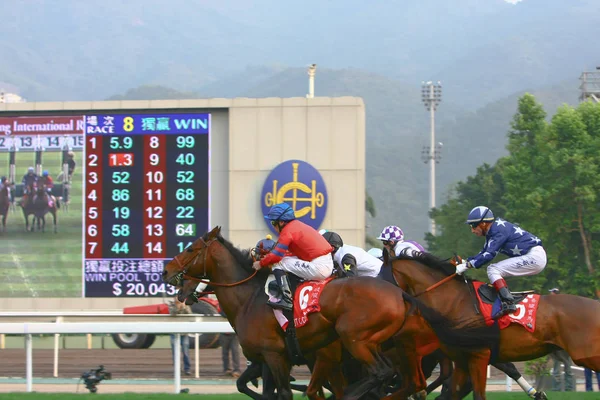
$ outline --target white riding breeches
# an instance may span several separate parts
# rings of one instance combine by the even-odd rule
[[[496,281],[505,277],[534,275],[539,273],[545,268],[547,261],[546,252],[542,246],[537,246],[530,249],[528,253],[522,256],[514,257],[503,260],[497,263],[490,264],[487,268],[487,272],[489,279],[492,284]]]
[[[326,255],[318,257],[310,261],[305,261],[293,256],[285,256],[279,262],[274,264],[272,268],[273,270],[280,269],[293,274],[305,280],[325,280],[331,276],[334,269],[333,260],[330,254],[326,254]]]

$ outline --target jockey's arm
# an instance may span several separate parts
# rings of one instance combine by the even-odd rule
[[[347,253],[342,258],[341,262],[341,266],[344,270],[344,273],[348,276],[356,276],[357,274],[357,261],[354,255]]]
[[[288,232],[286,232],[281,234],[277,243],[270,253],[265,256],[260,262],[261,267],[263,267],[279,262],[284,256],[288,251],[289,245],[292,240],[292,235]]]
[[[486,242],[486,244],[483,249],[480,253],[473,257],[470,257],[466,260],[476,269],[493,260],[496,255],[501,247],[506,241],[509,238],[500,231],[498,231],[490,237]]]

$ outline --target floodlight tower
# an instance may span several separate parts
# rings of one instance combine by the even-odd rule
[[[426,108],[430,113],[430,126],[431,130],[429,147],[425,146],[423,150],[422,157],[425,163],[430,163],[430,210],[435,208],[436,203],[435,198],[436,194],[435,173],[435,165],[441,160],[441,144],[436,144],[435,137],[435,112],[441,101],[442,86],[440,82],[435,83],[431,81],[426,82],[422,82],[422,100]],[[430,230],[432,235],[436,234],[435,220],[431,219],[431,226]]]
[[[309,85],[309,92],[306,97],[309,98],[314,98],[314,83],[316,71],[316,64],[312,64],[308,67]]]
[[[580,86],[581,91],[580,100],[581,101],[591,100],[597,103],[600,103],[600,66],[596,66],[596,71],[587,72],[583,72],[580,78],[582,82]]]

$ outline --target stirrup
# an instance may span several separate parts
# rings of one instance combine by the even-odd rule
[[[287,310],[285,311],[290,311],[293,309],[293,305],[291,302],[287,301],[283,298],[282,298],[277,301],[279,302],[273,302],[269,300],[268,299],[267,304],[273,308],[278,309]]]
[[[511,304],[503,302],[501,304],[501,308],[496,314],[492,316],[492,319],[497,319],[503,316],[514,312],[518,310],[515,304]]]

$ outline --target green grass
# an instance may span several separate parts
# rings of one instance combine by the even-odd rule
[[[46,220],[46,232],[25,232],[25,223],[21,209],[18,207],[7,216],[7,232],[0,235],[2,254],[0,258],[0,289],[4,297],[80,297],[82,289],[82,193],[83,152],[75,152],[77,167],[74,172],[68,213],[61,207],[57,215],[58,234],[52,232],[52,218],[48,214]],[[43,169],[48,170],[54,179],[60,173],[62,166],[62,152],[44,152],[43,157]],[[16,180],[18,184],[29,166],[34,166],[34,152],[19,152],[16,158]],[[7,175],[8,153],[0,153],[0,175]]]
[[[97,393],[93,394],[83,393],[78,394],[56,393],[0,393],[0,400],[78,400],[89,397],[95,399],[120,400],[159,400],[166,399],[185,398],[186,395],[169,394],[146,394],[138,393],[106,394]],[[583,400],[596,400],[600,399],[600,393],[596,392],[572,392],[568,393],[558,392],[552,392],[548,393],[550,400],[568,400],[572,399]],[[488,392],[487,395],[488,400],[521,400],[529,398],[521,392],[506,393],[500,392]],[[196,398],[202,398],[203,400],[248,399],[249,397],[239,394],[203,395],[194,394],[187,394]],[[293,398],[298,399],[304,398],[300,394],[296,394]],[[433,393],[427,398],[433,398],[439,394]],[[467,399],[473,398],[469,395]],[[84,392],[87,389],[83,388]]]

